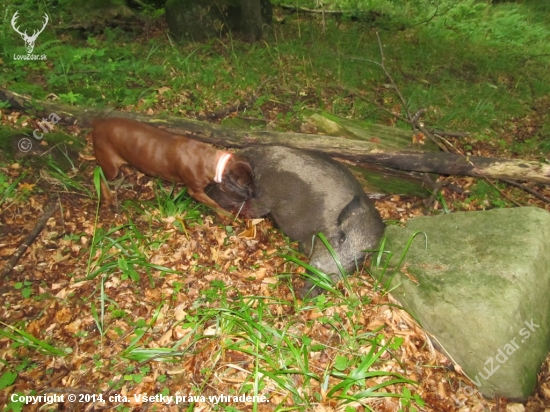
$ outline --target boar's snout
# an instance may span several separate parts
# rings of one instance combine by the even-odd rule
[[[378,241],[384,232],[384,224],[378,212],[366,195],[360,194],[355,196],[340,212],[335,222],[327,226],[324,233],[336,256],[333,256],[329,250],[319,238],[315,240],[310,256],[310,265],[329,275],[334,283],[347,274],[353,273],[361,264],[367,254],[366,250],[372,250],[376,248]],[[319,288],[312,288],[312,281],[307,281],[305,287],[299,292],[303,296],[304,290],[310,298],[322,292]]]

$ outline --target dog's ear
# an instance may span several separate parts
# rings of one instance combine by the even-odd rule
[[[231,212],[236,214],[242,206],[243,202],[242,200],[234,200],[223,191],[221,184],[212,184],[205,189],[205,193],[212,199],[220,205],[220,207]]]
[[[235,201],[244,201],[251,198],[260,196],[254,180],[254,173],[249,161],[241,156],[233,156],[225,169],[220,189]]]

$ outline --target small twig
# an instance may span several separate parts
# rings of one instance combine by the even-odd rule
[[[431,140],[442,150],[449,153],[450,151],[447,145],[458,153],[460,153],[449,141],[441,136],[444,135],[455,137],[462,137],[468,134],[448,132],[441,132],[433,133],[424,127],[419,121],[420,117],[427,111],[424,109],[420,109],[412,116],[404,98],[391,75],[386,68],[384,62],[385,59],[382,44],[378,32],[376,33],[380,51],[381,61],[379,62],[369,59],[351,57],[347,57],[353,60],[357,60],[366,61],[375,65],[381,68],[398,96],[406,112],[408,120],[403,119],[377,104],[373,102],[369,102],[399,119],[404,120],[410,124],[415,134],[420,131]],[[515,205],[520,206],[520,204],[509,197],[493,183],[490,179],[483,175],[472,162],[467,159],[472,166],[479,172],[482,177],[504,197]],[[502,179],[506,182],[521,188],[542,200],[549,203],[549,199],[530,189],[520,184]]]
[[[435,135],[442,137],[444,136],[449,137],[466,137],[470,136],[470,133],[466,132],[451,132],[436,130],[431,130],[429,131]]]
[[[501,180],[504,182],[508,184],[516,187],[534,196],[540,200],[548,204],[550,204],[550,199],[536,191],[518,182],[511,180]]]
[[[523,206],[522,205],[514,200],[505,193],[504,192],[504,191],[497,187],[496,184],[493,183],[493,181],[482,174],[483,178],[494,188],[505,198],[514,204],[515,206],[519,207]],[[469,162],[472,164],[474,163]]]
[[[315,9],[311,9],[303,7],[284,5],[279,6],[283,9],[294,11],[298,11],[306,13],[317,14],[328,14],[337,15],[350,14],[354,15],[355,12],[352,10],[335,10]]]
[[[44,213],[37,223],[35,227],[27,236],[23,242],[14,253],[0,274],[0,282],[9,275],[19,260],[29,247],[33,243],[46,224],[48,220],[58,208],[58,199],[54,196],[50,196],[46,205],[46,209]]]
[[[416,126],[419,122],[421,117],[422,116],[428,111],[424,108],[421,108],[414,114],[411,120]]]
[[[366,61],[376,65],[381,68],[386,76],[404,108],[408,120],[404,120],[410,124],[415,136],[420,131],[437,145],[442,151],[449,152],[448,148],[442,143],[418,121],[421,115],[425,113],[426,109],[421,109],[414,115],[411,114],[408,105],[401,92],[390,73],[386,68],[384,63],[385,57],[383,50],[383,46],[378,32],[376,34],[380,51],[381,61],[377,62],[373,60],[360,58],[351,58],[353,59]],[[375,104],[379,107],[381,106]],[[392,115],[397,116],[392,113]]]
[[[428,130],[420,123],[417,123],[415,126],[426,136],[443,151],[449,153],[450,151],[445,144],[440,141],[443,139],[438,139]]]
[[[439,5],[436,5],[436,9],[433,15],[427,19],[427,20],[410,25],[409,28],[412,27],[423,24],[426,24],[433,20],[436,16],[438,16]]]
[[[459,186],[449,182],[444,183],[444,187],[449,189],[460,195],[464,194],[466,192],[465,189]]]
[[[550,203],[550,199],[549,199],[535,191],[517,182],[511,180],[501,179],[503,181],[509,184],[517,187],[548,203]],[[480,173],[483,179],[484,179],[497,190],[498,190],[500,194],[513,203],[517,206],[521,206],[520,204],[510,198],[501,190],[487,177],[482,174],[472,162],[468,160],[471,165]],[[462,152],[452,145],[453,144],[446,139],[442,137],[439,138],[457,153],[463,156],[468,159]]]
[[[70,191],[68,190],[59,189],[59,190],[52,188],[51,191],[52,195],[54,193],[58,195],[62,194],[65,195],[70,195],[78,197],[82,197],[86,199],[94,199],[94,197],[84,193]]]
[[[436,197],[441,188],[446,183],[443,181],[434,181],[428,173],[424,173],[424,182],[429,188],[431,195],[430,197],[424,200],[424,204],[427,208],[431,208],[438,200]]]
[[[439,140],[443,139],[437,139],[429,130],[424,127],[423,123],[420,122],[420,117],[428,111],[422,107],[415,113],[411,119],[411,122],[413,129],[417,128],[444,152],[450,152],[446,145]]]
[[[267,121],[267,120],[263,118],[259,118],[244,116],[235,116],[239,119],[245,120],[248,121],[264,122],[265,124]]]
[[[438,134],[437,135],[438,139],[455,153],[460,155],[465,156],[465,155],[462,150],[454,146],[449,140],[442,136]],[[445,151],[449,152],[451,151],[447,150]]]
[[[48,386],[50,385],[54,382],[61,379],[70,373],[70,370],[66,370],[61,372],[54,376],[46,382],[39,386],[36,390],[39,393],[46,393],[50,391],[54,394],[56,389]]]
[[[399,98],[407,114],[407,117],[412,126],[414,131],[415,126],[413,121],[413,118],[410,112],[407,104],[404,98],[396,84],[393,78],[386,68],[384,62],[385,58],[381,41],[381,40],[379,35],[377,31],[376,34],[380,51],[381,59],[381,63],[377,64],[381,67],[392,86]]]

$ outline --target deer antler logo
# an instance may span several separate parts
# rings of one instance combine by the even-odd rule
[[[39,30],[34,30],[31,36],[27,35],[27,31],[21,32],[16,26],[16,21],[18,17],[18,11],[16,11],[12,18],[11,23],[14,30],[19,34],[20,34],[25,43],[28,55],[32,53],[35,45],[35,42],[38,36],[44,29],[49,21],[49,17],[45,12],[44,17],[44,22],[43,27]]]

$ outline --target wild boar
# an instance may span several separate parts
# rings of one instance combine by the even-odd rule
[[[244,203],[232,200],[216,186],[210,188],[208,195],[226,209],[236,212],[242,205],[241,216],[248,218],[255,218],[270,214],[276,223],[290,239],[299,242],[301,249],[310,257],[310,265],[328,274],[335,280],[341,277],[336,263],[326,247],[315,235],[321,231],[333,248],[346,272],[351,273],[366,255],[365,250],[374,249],[383,233],[385,227],[379,213],[358,182],[347,168],[327,156],[313,152],[279,146],[261,146],[244,149],[239,153],[250,160],[254,172],[256,185],[260,193],[258,197],[248,200]],[[308,281],[305,288],[299,292],[303,295],[315,296],[321,292],[316,288],[311,290],[311,285]]]

